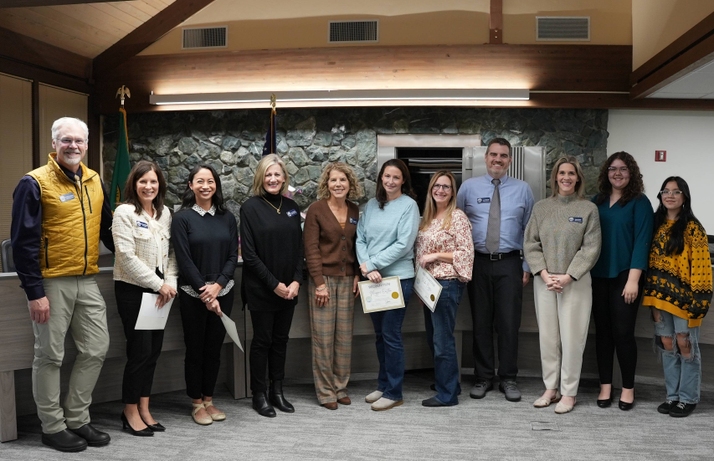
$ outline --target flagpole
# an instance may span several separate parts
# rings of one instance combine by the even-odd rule
[[[109,194],[112,211],[125,199],[123,190],[131,168],[128,149],[128,143],[127,120],[125,107],[125,99],[131,97],[129,88],[123,85],[117,90],[116,97],[120,97],[119,120],[119,126],[117,142],[117,149]]]

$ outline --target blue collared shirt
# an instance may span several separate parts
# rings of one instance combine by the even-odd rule
[[[523,181],[507,176],[502,177],[500,185],[501,221],[499,253],[505,253],[523,249],[523,241],[525,228],[530,217],[534,203],[534,199],[530,186]],[[457,196],[457,206],[466,213],[472,225],[472,234],[475,251],[481,253],[489,253],[486,249],[486,236],[491,199],[493,195],[495,187],[491,182],[493,178],[489,174],[482,176],[468,179],[462,184]],[[524,260],[523,266],[525,271],[529,270]]]

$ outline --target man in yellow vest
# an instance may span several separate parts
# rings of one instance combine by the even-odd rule
[[[105,196],[99,175],[81,163],[87,153],[88,127],[82,120],[66,117],[55,121],[52,127],[52,144],[56,151],[50,154],[47,165],[33,170],[21,179],[13,195],[11,237],[15,266],[27,298],[35,340],[32,374],[34,398],[42,425],[42,443],[61,451],[74,452],[84,450],[88,446],[103,446],[110,442],[109,434],[96,430],[90,423],[89,407],[93,390],[101,370],[109,345],[105,303],[93,276],[98,273],[99,237],[113,251],[110,227],[112,218],[109,202]],[[72,334],[78,353],[73,367],[65,400],[60,405],[60,368],[64,355],[65,337],[68,329]]]

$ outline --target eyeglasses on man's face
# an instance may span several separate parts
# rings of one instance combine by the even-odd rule
[[[618,173],[624,174],[629,173],[629,169],[626,167],[617,167],[611,166],[607,168],[608,172],[613,173],[620,172]]]
[[[664,196],[668,196],[666,195],[677,197],[684,193],[680,190],[669,190],[665,189],[665,190],[660,191],[660,195]]]
[[[447,192],[451,190],[452,188],[452,186],[451,185],[439,184],[435,184],[432,189],[432,190],[437,191],[440,189],[442,189]]]
[[[83,146],[86,142],[86,140],[84,139],[63,138],[62,138],[58,141],[63,145],[70,145],[74,143],[75,145],[79,146]]]

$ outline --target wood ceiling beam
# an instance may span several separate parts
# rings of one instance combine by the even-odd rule
[[[327,88],[340,89],[471,88],[484,89],[519,88],[537,91],[596,92],[619,92],[628,97],[632,52],[631,46],[601,45],[505,45],[496,47],[487,45],[364,47],[340,47],[301,49],[210,52],[181,55],[158,55],[136,56],[114,71],[96,80],[97,113],[112,113],[116,110],[115,89],[126,84],[132,91],[131,109],[135,111],[152,111],[157,109],[147,103],[151,91],[162,94],[213,92],[310,90]]]
[[[93,61],[93,78],[98,78],[121,65],[127,60],[135,56],[175,27],[214,1],[212,0],[177,0],[99,55]]]
[[[503,0],[490,0],[490,7],[489,30],[489,44],[503,44],[503,15],[502,11],[503,7]]]
[[[78,4],[99,3],[125,1],[130,1],[128,0],[0,0],[0,8],[29,7],[54,6],[63,5]]]
[[[0,57],[10,60],[21,62],[28,66],[61,74],[86,81],[88,80],[92,61],[88,58],[38,40],[17,33],[4,28],[0,28]]]
[[[644,98],[670,83],[714,59],[714,13],[712,13],[638,68],[633,71],[630,78],[631,90],[630,95],[632,99]]]

